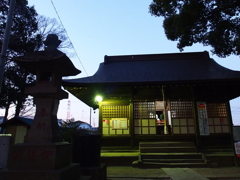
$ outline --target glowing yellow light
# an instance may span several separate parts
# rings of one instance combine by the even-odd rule
[[[100,102],[104,99],[102,97],[98,95],[97,97],[96,95],[95,101]]]

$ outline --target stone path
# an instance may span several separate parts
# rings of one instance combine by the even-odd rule
[[[173,180],[209,180],[209,179],[188,168],[162,168],[163,171]]]
[[[130,166],[108,166],[107,169],[107,180],[240,180],[240,167],[229,167],[209,168],[164,168],[150,169],[146,169],[134,168]]]

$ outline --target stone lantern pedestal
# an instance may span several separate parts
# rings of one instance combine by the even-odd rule
[[[48,50],[44,51],[35,52],[23,57],[15,58],[15,61],[22,67],[28,71],[36,75],[36,85],[25,89],[25,94],[34,96],[36,106],[36,112],[33,123],[26,136],[25,135],[24,143],[14,145],[10,151],[8,169],[1,172],[0,179],[9,180],[67,180],[77,180],[80,176],[79,172],[80,168],[79,164],[73,164],[71,160],[71,146],[68,142],[63,142],[58,125],[57,117],[57,113],[59,102],[62,99],[68,98],[68,93],[61,89],[62,76],[67,76],[76,75],[81,72],[75,68],[69,58],[63,53],[54,48],[54,43],[50,42]]]

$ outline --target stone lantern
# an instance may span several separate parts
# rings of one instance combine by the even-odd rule
[[[57,112],[60,100],[68,98],[68,93],[61,89],[62,76],[73,76],[78,74],[82,71],[76,69],[68,57],[60,51],[57,48],[61,42],[55,34],[49,34],[45,42],[46,47],[44,51],[39,51],[31,53],[26,56],[20,57],[14,59],[18,65],[31,73],[36,75],[36,82],[34,86],[25,88],[25,94],[33,96],[36,104],[36,112],[33,123],[26,136],[25,135],[24,143],[14,145],[10,154],[8,168],[9,170],[6,177],[6,180],[14,179],[23,180],[40,180],[48,178],[50,180],[61,180],[65,179],[72,180],[76,179],[80,176],[79,171],[79,164],[71,164],[71,146],[68,142],[63,142],[58,125],[57,116]]]

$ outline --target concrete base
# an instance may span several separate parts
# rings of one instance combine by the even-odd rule
[[[79,179],[81,175],[80,166],[79,164],[71,164],[68,166],[60,169],[54,170],[1,170],[0,173],[0,180],[44,180],[77,180]]]

